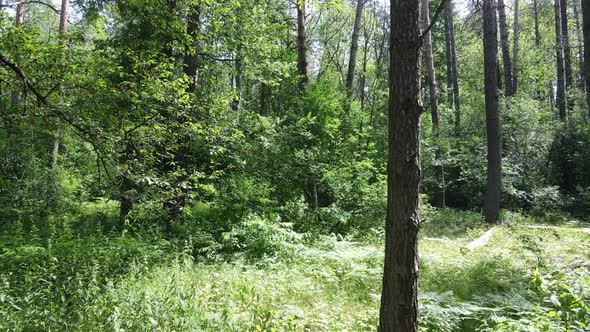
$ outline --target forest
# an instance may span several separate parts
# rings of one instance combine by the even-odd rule
[[[0,0],[0,331],[590,331],[590,0]]]

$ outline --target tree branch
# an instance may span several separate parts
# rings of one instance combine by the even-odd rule
[[[435,12],[431,21],[429,25],[422,33],[419,37],[420,42],[422,42],[425,37],[432,29],[438,20],[439,17],[447,3],[447,0],[441,0],[441,1]]]

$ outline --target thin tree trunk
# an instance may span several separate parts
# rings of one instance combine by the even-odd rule
[[[431,115],[434,135],[437,147],[435,155],[436,159],[436,175],[439,181],[439,191],[435,194],[434,201],[435,206],[445,207],[445,185],[444,168],[439,124],[440,121],[438,105],[437,84],[433,55],[432,36],[430,30],[424,37],[424,56],[427,67]],[[423,26],[425,30],[430,24],[429,4],[427,0],[422,0],[421,8]]]
[[[447,84],[448,94],[451,100],[451,105],[454,110],[455,120],[454,118],[455,135],[459,137],[460,131],[461,121],[460,102],[458,80],[456,51],[455,42],[453,5],[452,0],[447,0],[444,11],[445,17],[445,31],[447,54]],[[448,91],[452,89],[452,94]]]
[[[514,5],[514,10],[513,45],[513,86],[512,90],[513,94],[517,94],[518,84],[518,73],[519,69],[518,65],[519,59],[519,37],[520,33],[519,18],[520,13],[519,8],[519,0],[515,0]]]
[[[487,143],[487,187],[485,201],[485,220],[489,223],[498,223],[500,218],[499,214],[501,198],[501,138],[499,112],[498,106],[497,73],[497,31],[496,8],[494,0],[483,0],[483,31],[484,65],[485,101],[486,115]]]
[[[420,45],[418,41],[420,33],[420,9],[419,0],[411,0],[403,1],[391,0],[391,32],[389,122],[388,195],[384,268],[379,327],[379,332],[413,332],[417,330],[418,294],[418,253],[417,238],[420,222],[418,214],[420,176],[420,115],[422,111],[420,96]]]
[[[14,26],[17,27],[24,25],[25,5],[24,1],[22,1],[17,4],[15,12],[15,22]],[[20,104],[20,94],[16,91],[14,91],[11,96],[11,98],[12,104],[14,108],[18,108]]]
[[[233,79],[234,98],[233,98],[231,106],[234,112],[239,112],[241,103],[242,95],[242,78],[243,72],[241,56],[241,44],[236,52],[235,67],[235,71]]]
[[[538,47],[540,46],[540,33],[539,29],[538,10],[538,0],[533,0],[533,16],[535,35],[535,46]]]
[[[586,88],[585,84],[584,69],[584,59],[583,42],[583,38],[581,28],[580,17],[579,0],[573,0],[573,7],[575,19],[576,27],[576,36],[578,43],[577,47],[578,51],[579,71],[578,84],[581,90],[585,92]]]
[[[348,70],[347,74],[346,87],[349,98],[352,94],[352,90],[354,79],[357,58],[358,48],[363,10],[364,0],[357,0],[357,4],[356,11],[351,44],[349,62]]]
[[[562,22],[561,17],[560,0],[555,0],[554,3],[555,21],[556,43],[557,75],[556,105],[558,110],[559,117],[561,121],[566,121],[567,116],[566,109],[565,90],[565,86],[564,59],[562,37]]]
[[[567,92],[572,86],[572,76],[573,78],[571,63],[571,51],[569,39],[568,19],[567,8],[567,0],[560,0],[561,19],[562,37],[562,43],[564,60],[565,72],[565,86]],[[574,105],[570,105],[571,108]]]
[[[590,0],[582,0],[581,4],[582,10],[583,25],[582,32],[583,30],[584,50],[584,76],[585,80],[586,92],[587,107],[590,107]],[[590,109],[588,110],[589,114],[588,118],[590,119]]]
[[[62,0],[60,13],[59,34],[60,44],[65,46],[68,27],[69,4],[69,0]],[[58,128],[54,134],[52,146],[51,159],[50,165],[51,169],[55,169],[57,167],[58,161],[60,142],[60,133]]]
[[[513,88],[512,75],[511,60],[510,55],[508,37],[508,33],[506,21],[505,6],[504,0],[498,0],[498,8],[501,46],[502,50],[502,56],[504,72],[505,90],[505,95],[509,97],[513,95],[512,86]]]
[[[299,87],[302,92],[309,80],[308,75],[307,49],[306,40],[306,29],[305,25],[306,5],[306,0],[298,0],[297,7],[297,24],[298,32],[297,36],[298,56],[298,72],[301,77]]]

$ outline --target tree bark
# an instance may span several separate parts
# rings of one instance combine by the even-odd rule
[[[435,68],[433,55],[432,36],[431,32],[429,30],[424,37],[424,57],[427,67],[427,74],[429,88],[430,108],[434,135],[437,147],[435,152],[436,164],[436,175],[439,181],[439,191],[434,195],[433,200],[435,206],[440,207],[445,207],[446,203],[446,189],[444,167],[439,124],[440,120],[438,105],[437,84]],[[421,9],[423,28],[426,29],[430,24],[429,4],[428,0],[422,0]]]
[[[357,0],[357,4],[356,11],[351,44],[349,62],[348,70],[347,74],[346,87],[349,98],[352,94],[352,89],[353,85],[357,59],[358,47],[361,25],[363,10],[364,0]]]
[[[65,45],[66,41],[66,37],[68,26],[69,4],[69,0],[62,0],[60,13],[59,34],[60,44]],[[51,159],[50,165],[51,169],[56,169],[58,162],[60,142],[60,134],[58,129],[54,134],[52,146]]]
[[[447,94],[450,100],[451,107],[454,109],[454,125],[455,135],[459,136],[460,132],[461,120],[460,104],[458,80],[455,42],[454,25],[454,17],[452,0],[447,0],[444,11],[445,17],[445,33],[447,57]]]
[[[535,46],[538,47],[540,46],[540,33],[539,29],[538,10],[538,0],[533,0],[533,16],[535,35]]]
[[[584,93],[586,89],[584,70],[584,60],[583,41],[583,37],[581,29],[580,16],[580,11],[579,4],[578,0],[573,0],[573,9],[575,18],[576,28],[576,35],[578,43],[577,47],[578,51],[579,70],[578,83],[579,87]]]
[[[505,96],[509,97],[513,95],[513,86],[512,73],[510,53],[509,48],[508,33],[506,21],[505,6],[504,0],[498,0],[498,8],[501,46],[502,50],[502,60],[503,60]]]
[[[187,197],[186,182],[188,179],[188,169],[190,150],[189,151],[190,138],[187,133],[181,133],[177,138],[171,160],[166,161],[170,170],[177,170],[178,175],[173,179],[171,198],[164,202],[164,208],[168,216],[166,227],[169,235],[172,229],[172,223],[181,220]],[[201,18],[201,9],[198,5],[189,9],[186,28],[186,32],[190,39],[191,43],[185,48],[183,72],[190,79],[185,91],[192,96],[196,92],[198,68],[199,68],[199,47],[198,42],[200,30]],[[188,120],[186,115],[183,114],[178,117],[177,121],[181,130],[187,130],[185,124]]]
[[[298,72],[301,77],[299,85],[300,91],[304,91],[305,87],[309,80],[308,75],[307,48],[306,39],[306,28],[305,24],[306,6],[306,0],[298,0],[297,5],[297,25],[298,31],[297,36],[298,58]]]
[[[15,27],[18,27],[24,24],[25,6],[25,2],[23,1],[19,1],[16,7],[15,14]]]
[[[485,99],[487,139],[487,187],[485,201],[485,220],[489,223],[498,223],[500,219],[501,185],[501,134],[498,104],[497,75],[497,32],[496,5],[494,0],[483,0],[483,35]]]
[[[582,11],[583,27],[582,29],[583,33],[584,47],[584,76],[585,80],[586,92],[587,107],[590,107],[590,0],[582,0]],[[590,109],[589,112],[590,115]]]
[[[555,0],[554,3],[555,20],[556,42],[557,80],[556,103],[557,108],[560,120],[562,121],[566,121],[567,115],[566,110],[565,87],[564,59],[562,35],[562,22],[561,17],[560,0]]]
[[[519,37],[520,33],[519,18],[520,13],[519,8],[519,0],[515,0],[514,5],[514,10],[513,45],[513,85],[512,90],[513,94],[517,94],[518,84],[518,73],[519,69],[518,65],[519,59]]]
[[[419,0],[391,0],[391,29],[389,121],[388,196],[384,269],[379,328],[379,332],[412,332],[417,330],[418,294],[418,255],[417,236],[420,224],[418,213],[420,176],[420,116],[422,109],[420,98],[420,9]]]
[[[567,8],[567,0],[560,0],[561,21],[562,35],[562,41],[564,61],[565,73],[565,85],[567,92],[572,86],[572,76],[573,78],[571,63],[571,51],[569,39],[568,19]]]

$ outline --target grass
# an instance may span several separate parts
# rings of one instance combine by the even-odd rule
[[[378,321],[383,253],[381,240],[377,231],[375,236],[364,236],[362,242],[347,241],[339,237],[324,236],[310,243],[298,242],[289,246],[290,253],[253,259],[238,254],[232,259],[206,259],[192,254],[193,247],[157,240],[149,236],[111,235],[64,235],[60,238],[38,239],[29,235],[17,241],[9,234],[4,235],[0,255],[0,330],[13,331],[375,331]],[[584,331],[590,321],[588,306],[590,295],[590,234],[577,231],[577,227],[566,224],[558,229],[531,229],[526,226],[543,220],[512,213],[510,226],[496,228],[488,246],[469,251],[464,246],[488,230],[478,214],[450,210],[432,211],[421,233],[420,330],[428,331]]]

